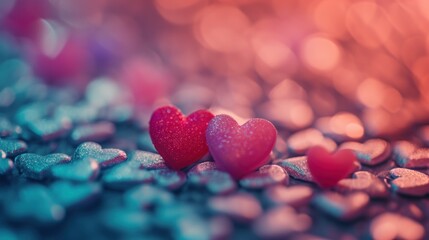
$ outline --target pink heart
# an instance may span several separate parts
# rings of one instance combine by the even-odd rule
[[[270,153],[274,146],[276,139],[277,131],[272,123],[263,119],[252,119],[241,126],[232,118],[227,115],[218,115],[212,119],[209,123],[206,134],[207,143],[211,154],[215,161],[219,169],[229,172],[234,178],[238,179],[252,172],[268,162]]]

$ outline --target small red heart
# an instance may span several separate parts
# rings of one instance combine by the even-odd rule
[[[234,178],[238,179],[252,172],[268,162],[270,153],[275,143],[277,132],[272,123],[263,119],[252,119],[241,126],[232,118],[227,115],[218,115],[211,120],[207,129],[207,142],[210,152],[216,163],[219,169],[229,172]]]
[[[316,146],[309,149],[307,153],[307,160],[309,169],[314,179],[320,186],[324,188],[328,188],[336,185],[338,181],[348,176],[354,169],[354,163],[357,159],[352,150],[346,149],[342,149],[332,154],[324,148],[319,146]]]
[[[208,151],[205,134],[209,122],[214,116],[213,114],[205,110],[199,110],[186,117],[177,108],[170,106],[166,106],[156,109],[150,118],[149,129],[150,135],[155,148],[165,161],[167,166],[173,169],[178,170],[190,165],[203,157]]]

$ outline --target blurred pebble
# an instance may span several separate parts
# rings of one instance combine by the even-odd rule
[[[153,174],[149,171],[144,169],[140,169],[133,166],[125,162],[103,172],[101,180],[103,184],[109,187],[114,188],[122,189],[131,187],[141,183],[147,183],[153,181]]]
[[[113,137],[115,133],[116,130],[115,125],[110,122],[104,121],[103,122],[99,122],[95,123],[82,125],[77,127],[72,131],[71,136],[72,141],[76,143],[80,143],[88,141],[100,142],[105,141]]]
[[[0,138],[0,150],[4,151],[6,153],[6,157],[11,158],[16,156],[22,153],[27,151],[27,145],[25,142],[17,140],[5,139]]]
[[[423,226],[419,223],[407,217],[394,213],[387,212],[380,215],[375,218],[371,221],[370,228],[370,232],[373,239],[377,240],[410,239],[424,239],[425,230]]]
[[[210,226],[208,222],[196,214],[192,215],[187,214],[189,215],[185,216],[187,217],[179,218],[174,226],[173,231],[173,238],[179,240],[210,240]]]
[[[312,203],[314,206],[327,214],[337,219],[347,221],[356,219],[364,213],[364,208],[368,205],[370,200],[368,195],[364,193],[360,192],[353,193],[346,196],[341,195],[337,193],[331,192],[324,192],[314,197]]]
[[[201,173],[205,171],[212,170],[217,170],[217,168],[215,162],[209,161],[205,162],[199,163],[194,166],[188,171],[188,175],[196,174]]]
[[[387,160],[391,153],[390,144],[386,141],[382,139],[370,139],[362,144],[358,142],[346,142],[340,145],[339,149],[350,149],[354,151],[359,162],[366,165],[373,166],[381,163]]]
[[[175,202],[155,208],[155,215],[153,220],[158,226],[175,230],[182,230],[176,228],[179,227],[181,221],[188,218],[193,219],[198,216],[196,206],[188,203],[179,202]],[[199,221],[202,221],[202,219],[198,218]]]
[[[429,125],[426,125],[418,129],[418,135],[419,137],[426,146],[429,146]]]
[[[417,171],[404,168],[395,168],[390,170],[388,176],[386,177],[392,191],[402,194],[412,196],[423,196],[429,193],[429,176],[423,173]]]
[[[127,154],[123,151],[119,149],[103,149],[99,144],[92,142],[86,142],[79,145],[76,149],[72,158],[77,160],[89,157],[94,159],[99,162],[101,168],[109,167],[122,162],[127,159]]]
[[[4,176],[10,173],[14,167],[14,164],[12,160],[7,158],[6,159],[6,154],[4,151],[0,150],[0,177],[3,176]]]
[[[254,220],[262,214],[262,208],[257,198],[252,195],[244,193],[237,193],[232,195],[212,197],[208,202],[208,207],[213,211],[222,214],[224,214],[238,221],[243,222],[248,222]]]
[[[388,196],[387,186],[378,178],[374,175],[369,172],[365,171],[358,171],[353,174],[353,179],[343,179],[339,181],[335,187],[336,190],[343,193],[346,193],[358,191],[362,191],[366,193],[370,196],[376,198],[384,198]]]
[[[37,121],[45,117],[46,117],[53,107],[51,103],[45,102],[33,102],[35,103],[28,104],[21,107],[20,107],[15,115],[16,122],[20,125],[26,125],[29,123]]]
[[[141,168],[149,170],[156,169],[163,169],[167,168],[163,159],[160,155],[155,153],[137,150],[131,153],[129,157],[129,161],[139,163]]]
[[[364,134],[364,128],[362,122],[355,114],[348,112],[339,112],[334,115],[329,117],[323,117],[318,119],[315,124],[316,128],[321,131],[324,135],[328,136],[337,141],[356,140],[362,138]]]
[[[151,152],[156,153],[157,153],[157,151],[154,146],[151,139],[149,134],[148,132],[144,132],[138,137],[137,142],[138,147],[142,150]]]
[[[81,205],[85,205],[85,204],[94,200],[101,195],[102,189],[99,183],[88,182],[82,183],[72,183],[65,181],[56,181],[49,186],[51,192],[55,200],[61,205],[66,208],[76,207]]]
[[[97,119],[98,115],[98,110],[96,107],[92,106],[87,103],[76,103],[78,104],[70,105],[62,105],[58,106],[55,110],[54,117],[57,119],[65,119],[63,118],[69,119],[74,123],[86,123],[91,122]]]
[[[401,167],[408,168],[425,168],[429,167],[429,148],[419,148],[414,144],[410,142],[406,141],[399,141],[394,144],[393,151],[393,157],[397,165]]]
[[[65,216],[65,210],[51,195],[49,189],[44,186],[36,184],[29,184],[13,190],[8,201],[8,207],[5,209],[6,215],[15,220],[31,221],[32,223],[51,224],[61,221]]]
[[[296,213],[296,212],[292,207],[286,206],[281,206],[269,210],[256,220],[253,226],[255,232],[261,239],[283,238],[293,233],[304,232],[310,228],[312,224],[312,219],[308,215]]]
[[[210,229],[209,231],[210,239],[215,240],[217,240],[230,239],[233,229],[233,225],[231,221],[226,217],[221,216],[217,216],[210,219],[209,224]]]
[[[18,235],[13,232],[12,229],[9,229],[3,226],[1,227],[0,228],[0,239],[5,240],[19,240],[19,239]]]
[[[90,181],[95,180],[98,176],[100,172],[100,166],[97,161],[93,159],[88,157],[83,159],[73,159],[69,163],[53,166],[50,170],[50,174],[53,178],[66,180],[77,181]]]
[[[310,187],[302,185],[297,185],[288,187],[277,185],[279,186],[272,186],[265,190],[264,194],[269,201],[278,204],[284,204],[295,207],[306,206],[313,196],[313,191]]]
[[[35,136],[44,141],[49,141],[54,140],[60,138],[69,132],[69,131],[72,127],[71,121],[70,120],[65,118],[63,119],[48,119],[42,118],[44,119],[38,119],[34,121],[27,123],[27,127]]]
[[[43,156],[37,154],[31,153],[25,153],[20,155],[15,158],[15,166],[23,176],[34,179],[40,180],[47,176],[52,167],[56,165],[66,163],[71,161],[71,157],[65,154],[60,153],[56,153]]]
[[[199,172],[193,168],[188,173],[188,182],[195,185],[201,186],[205,186],[211,193],[216,194],[225,194],[230,193],[236,190],[237,186],[235,181],[228,173],[217,170],[211,169],[204,170]]]
[[[108,78],[100,77],[90,82],[86,89],[85,96],[89,103],[94,106],[98,107],[102,107],[110,105],[123,98],[121,95],[123,94],[123,90],[121,86],[116,82]]]
[[[116,207],[114,208],[108,208],[103,210],[100,215],[100,219],[103,226],[109,230],[114,232],[123,234],[134,233],[140,233],[148,231],[152,226],[151,221],[151,217],[148,213],[141,211],[136,211],[131,209]]]
[[[246,176],[240,180],[240,185],[246,188],[253,189],[258,189],[265,188],[272,185],[278,184],[282,184],[287,185],[289,181],[289,177],[286,171],[281,167],[277,165],[264,165],[256,172],[250,174]]]
[[[2,117],[0,117],[0,137],[6,137],[20,134],[22,131],[21,127],[13,124],[6,118]]]
[[[298,155],[302,155],[306,153],[309,148],[318,145],[322,146],[330,152],[336,151],[337,144],[333,140],[324,137],[322,133],[318,130],[313,128],[308,128],[310,129],[303,130],[295,133],[288,138],[286,143],[289,151],[291,154]]]
[[[155,180],[155,181],[158,185],[168,189],[173,190],[180,188],[186,181],[187,178],[185,173],[182,172],[169,169],[157,169],[151,171]]]
[[[171,204],[175,202],[173,194],[163,189],[150,185],[142,185],[131,189],[125,192],[123,196],[125,205],[133,209],[143,209],[148,208],[154,206],[162,206]]]
[[[294,178],[305,181],[310,182],[314,182],[313,178],[308,167],[307,161],[307,157],[305,156],[299,156],[301,157],[296,157],[278,160],[273,163],[276,164],[284,168],[289,175]]]

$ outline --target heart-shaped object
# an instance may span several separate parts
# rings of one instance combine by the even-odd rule
[[[205,134],[209,121],[214,117],[213,114],[205,110],[199,110],[186,117],[177,108],[170,106],[166,106],[157,109],[151,116],[149,130],[152,141],[156,149],[163,159],[168,167],[177,170],[181,169],[201,159],[208,151]]]
[[[358,160],[363,164],[370,166],[373,166],[381,163],[387,160],[391,153],[391,149],[390,144],[386,141],[382,139],[371,139],[363,143],[355,142],[346,142],[341,145],[339,149],[349,149],[354,151]]]
[[[307,153],[308,167],[315,181],[320,186],[324,188],[328,188],[336,185],[338,181],[346,177],[353,171],[355,167],[354,163],[358,161],[357,160],[352,150],[347,149],[343,149],[333,153],[328,152],[327,150],[319,146],[311,147]]]
[[[429,193],[429,176],[421,172],[409,169],[403,168],[395,168],[390,170],[388,176],[386,176],[386,180],[390,183],[390,187],[392,191],[405,195],[414,196],[423,196]]]
[[[87,158],[91,158],[96,160],[99,164],[101,168],[105,168],[121,163],[127,159],[127,154],[123,151],[119,149],[110,148],[104,149],[99,144],[92,142],[86,142],[79,145],[76,149],[73,156],[73,160],[79,160]]]
[[[386,185],[378,178],[374,175],[369,172],[365,171],[358,171],[353,174],[353,179],[341,179],[335,187],[337,191],[345,193],[358,191],[362,191],[366,193],[370,196],[376,198],[384,198],[388,196]]]
[[[238,179],[252,172],[268,162],[272,150],[276,140],[277,132],[273,124],[267,120],[254,118],[250,120],[241,126],[231,117],[227,115],[218,115],[210,121],[207,130],[207,142],[210,152],[214,159],[219,169],[229,172],[234,178]]]
[[[53,166],[50,170],[50,176],[56,179],[60,179],[74,181],[79,181],[83,182],[95,180],[99,176],[100,170],[100,164],[94,159],[88,157],[83,159],[74,159],[68,163],[64,164],[60,164]]]
[[[70,156],[60,153],[55,153],[44,156],[32,153],[25,153],[20,155],[15,158],[15,165],[21,174],[26,177],[38,180],[40,180],[47,176],[48,173],[54,166],[63,164],[71,161]]]

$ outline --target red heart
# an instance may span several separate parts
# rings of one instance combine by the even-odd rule
[[[316,146],[309,149],[307,153],[307,160],[309,169],[314,179],[320,186],[324,188],[328,188],[336,185],[338,181],[348,176],[354,169],[354,163],[357,159],[352,150],[347,149],[343,149],[336,152],[332,154],[324,148],[319,146]]]
[[[165,161],[167,166],[173,169],[178,170],[190,165],[203,157],[208,151],[205,135],[208,123],[214,116],[213,114],[205,110],[199,110],[185,117],[177,108],[170,106],[167,106],[156,109],[151,117],[149,125],[149,130],[152,141],[156,149]]]
[[[263,119],[252,119],[241,126],[232,118],[227,115],[218,115],[211,120],[207,129],[207,142],[210,152],[214,159],[218,168],[229,172],[234,178],[238,179],[255,170],[268,162],[270,153],[275,144],[277,132],[272,123]]]

